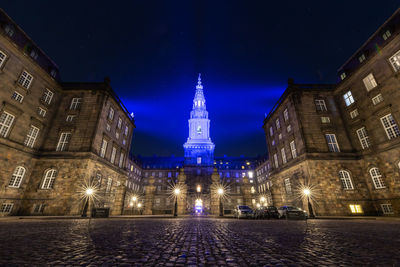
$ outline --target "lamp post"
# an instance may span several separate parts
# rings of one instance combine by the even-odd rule
[[[90,203],[89,204],[90,199],[94,192],[94,189],[90,188],[87,188],[85,191],[85,200],[86,198],[85,204],[83,209],[82,214],[81,216],[83,217],[87,217],[87,213],[88,207]]]
[[[132,207],[132,214],[133,216],[135,204],[137,200],[137,197],[136,196],[132,196],[131,198],[131,202],[130,206]]]
[[[140,213],[140,215],[142,215],[142,211],[141,206],[142,208],[142,203],[138,203],[137,206]]]
[[[259,198],[261,199],[260,200],[261,206],[265,206],[264,205],[265,200],[266,200],[264,196],[263,196]]]
[[[179,193],[180,195],[180,190],[179,188],[175,188],[173,192],[174,192],[175,198],[174,213],[175,218],[178,214],[177,215],[178,211],[177,211],[178,209],[178,202],[177,204],[178,197]]]
[[[311,218],[315,218],[313,211],[312,205],[311,204],[310,199],[309,197],[311,193],[310,189],[307,188],[303,190],[303,194],[307,197],[308,204],[309,216]]]
[[[219,216],[222,217],[223,217],[223,210],[222,197],[224,193],[224,189],[223,188],[219,188],[217,191],[219,198]]]

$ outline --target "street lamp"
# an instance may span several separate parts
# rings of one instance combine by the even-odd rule
[[[87,217],[87,213],[88,207],[90,203],[89,204],[90,199],[92,196],[94,192],[94,189],[89,187],[89,188],[86,189],[84,193],[85,193],[85,197],[86,199],[82,214],[81,216],[83,217]]]
[[[303,190],[303,194],[307,197],[308,204],[309,216],[311,218],[315,218],[313,211],[313,209],[310,201],[310,197],[311,193],[310,189],[306,188]]]
[[[142,214],[142,209],[141,211],[142,203],[138,203],[137,206],[139,210],[140,214],[141,216]]]
[[[223,217],[223,210],[222,197],[224,193],[224,189],[222,188],[218,188],[217,192],[219,197],[219,216],[222,217]]]
[[[264,196],[260,197],[260,201],[262,207],[263,206],[265,205],[263,204],[265,201],[266,200]]]
[[[175,218],[177,215],[178,205],[177,201],[179,193],[180,195],[180,190],[179,188],[175,188],[173,192],[175,196],[175,201],[174,210],[174,214]]]
[[[132,207],[132,214],[133,216],[135,204],[137,200],[137,196],[132,196],[131,198],[131,202],[130,206]]]

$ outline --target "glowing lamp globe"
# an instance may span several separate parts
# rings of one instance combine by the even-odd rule
[[[174,193],[175,195],[179,195],[180,194],[180,190],[181,189],[178,188],[174,189]]]
[[[221,188],[220,187],[217,191],[218,194],[221,195],[224,193],[224,190]]]
[[[91,188],[87,188],[85,192],[87,196],[88,194],[89,196],[93,194],[94,192],[95,191]]]
[[[310,195],[310,193],[311,193],[309,189],[304,189],[303,192],[306,196]]]

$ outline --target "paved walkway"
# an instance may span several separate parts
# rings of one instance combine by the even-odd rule
[[[354,266],[377,265],[391,266],[400,264],[400,221],[350,220],[315,220],[303,221],[267,220],[247,220],[208,218],[193,218],[187,217],[158,219],[152,218],[121,218],[81,220],[75,219],[60,219],[4,220],[0,221],[0,265],[74,265],[109,266],[121,265],[148,266],[221,265],[226,266],[311,265]]]

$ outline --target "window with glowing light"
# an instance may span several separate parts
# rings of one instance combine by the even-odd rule
[[[197,157],[197,164],[200,165],[201,163],[201,157]]]
[[[362,205],[353,204],[349,205],[349,206],[352,213],[359,214],[363,213],[363,211],[361,206]]]
[[[349,106],[355,102],[353,97],[351,91],[347,91],[349,92],[346,92],[343,96],[346,106]]]

